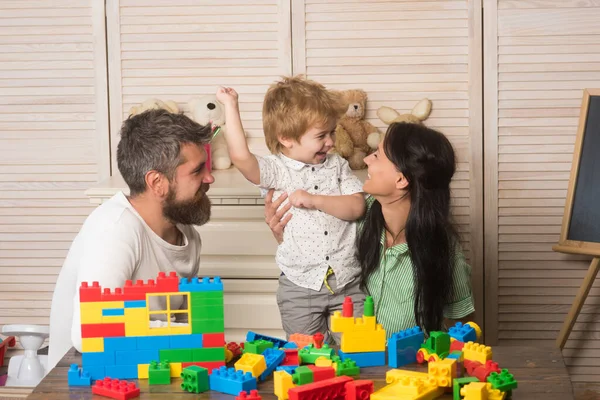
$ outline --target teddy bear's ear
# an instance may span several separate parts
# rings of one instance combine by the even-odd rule
[[[423,121],[429,117],[431,110],[431,102],[429,99],[425,98],[426,99],[423,99],[412,109],[411,114],[416,117],[421,121]]]
[[[361,102],[364,103],[366,103],[368,95],[367,94],[364,90],[359,89],[358,91],[357,89],[357,93]]]
[[[381,121],[388,125],[394,122],[394,121],[399,115],[399,113],[390,107],[382,106],[377,110],[377,114]]]
[[[164,102],[164,104],[167,110],[172,113],[177,114],[179,113],[179,108],[176,102],[175,102],[171,100],[168,100]]]

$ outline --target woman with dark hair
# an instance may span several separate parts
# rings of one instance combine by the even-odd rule
[[[471,268],[467,263],[460,247],[458,236],[450,220],[450,183],[455,171],[455,155],[451,144],[443,134],[419,124],[395,123],[390,125],[379,148],[365,159],[368,174],[362,190],[367,194],[367,210],[359,225],[357,244],[358,258],[361,265],[361,288],[374,298],[377,321],[382,324],[388,335],[417,325],[427,332],[443,329],[444,319],[462,319],[474,312],[471,285]],[[271,203],[269,196],[265,201],[266,219],[276,238],[280,237],[289,215],[282,219],[283,214],[289,209],[288,205],[275,212],[284,200]]]

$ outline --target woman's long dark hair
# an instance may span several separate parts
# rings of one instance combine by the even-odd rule
[[[453,264],[454,254],[458,241],[458,236],[450,220],[450,183],[455,171],[455,155],[451,144],[447,138],[439,132],[421,125],[408,123],[394,123],[389,126],[384,141],[383,148],[387,157],[406,178],[408,182],[407,188],[411,203],[405,230],[408,247],[412,261],[415,284],[415,294],[414,313],[417,324],[428,333],[442,328],[444,307],[451,299],[453,284]],[[362,268],[361,275],[361,287],[365,290],[368,277],[380,266],[381,245],[380,241],[382,232],[386,227],[380,204],[376,199],[367,214],[363,228],[358,237],[358,258]]]

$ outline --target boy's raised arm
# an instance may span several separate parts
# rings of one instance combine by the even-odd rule
[[[260,184],[260,171],[258,162],[255,155],[250,152],[246,139],[240,117],[237,92],[231,88],[220,87],[216,94],[217,98],[225,107],[225,115],[227,127],[224,134],[226,139],[230,158],[237,169],[243,174],[246,179],[255,184]]]

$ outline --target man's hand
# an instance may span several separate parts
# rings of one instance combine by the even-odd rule
[[[298,189],[289,196],[289,200],[292,206],[300,208],[312,209],[316,207],[314,201],[315,200],[315,196],[309,193],[304,190]]]
[[[283,193],[275,202],[272,201],[274,190],[270,189],[265,198],[265,221],[271,230],[278,243],[283,243],[283,232],[286,225],[292,217],[292,213],[288,214],[282,219],[283,215],[291,209],[292,205],[290,202],[280,209],[279,208],[287,198],[287,193]]]
[[[238,102],[238,94],[233,88],[225,87],[219,87],[216,94],[217,100],[226,106],[237,106]]]

